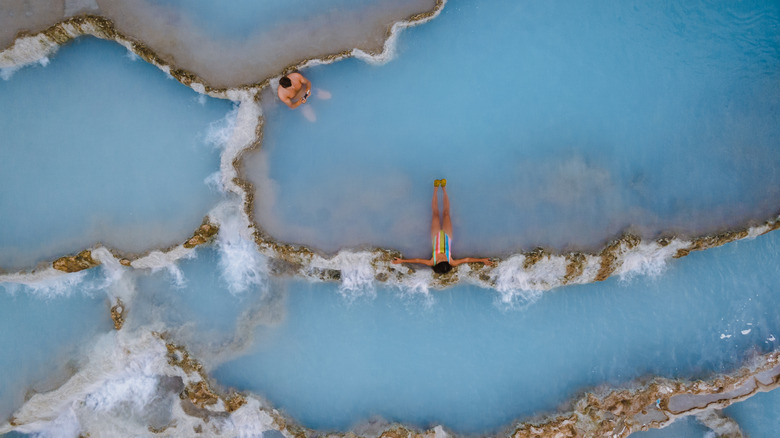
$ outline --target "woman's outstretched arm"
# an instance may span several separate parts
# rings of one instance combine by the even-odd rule
[[[395,258],[392,262],[393,264],[410,263],[416,263],[425,265],[429,266],[433,266],[433,260],[431,259],[418,259],[420,258],[412,259],[407,259]]]
[[[463,263],[484,263],[485,265],[492,266],[493,262],[487,258],[472,258],[468,257],[470,258],[456,259],[451,260],[450,264],[454,267]]]

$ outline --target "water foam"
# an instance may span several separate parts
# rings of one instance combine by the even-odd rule
[[[397,45],[399,36],[402,30],[429,22],[438,16],[443,9],[447,1],[445,0],[438,0],[435,8],[433,12],[424,16],[423,18],[416,20],[396,22],[391,28],[389,36],[384,44],[382,52],[373,55],[360,49],[353,49],[352,54],[356,58],[373,65],[381,65],[386,63],[396,57],[397,53]]]
[[[190,401],[181,401],[179,395],[203,381],[203,376],[197,372],[189,371],[172,362],[170,356],[182,354],[170,351],[164,340],[147,329],[134,332],[117,332],[106,334],[99,339],[88,356],[88,362],[62,386],[48,393],[35,394],[14,414],[10,423],[0,424],[0,433],[6,433],[12,430],[44,436],[76,436],[80,434],[119,436],[147,436],[152,428],[165,431],[165,436],[191,436],[196,429],[210,435],[235,436],[252,436],[275,428],[274,419],[259,400],[248,397],[245,404],[230,414],[221,399],[204,410],[196,407],[184,408]]]
[[[41,33],[33,36],[18,38],[10,48],[0,52],[0,69],[9,71],[7,78],[4,72],[3,80],[10,78],[10,74],[22,67],[38,62],[45,66],[48,64],[48,58],[58,51],[59,45],[43,33]],[[67,27],[64,29],[68,30],[71,28]]]
[[[187,248],[182,245],[179,245],[167,251],[153,251],[146,255],[130,262],[132,267],[138,269],[149,269],[155,271],[165,268],[173,264],[180,259],[196,257],[195,250],[191,248]]]
[[[218,189],[231,197],[214,208],[209,214],[210,219],[219,225],[220,229],[217,239],[220,257],[219,264],[223,277],[228,284],[230,292],[235,294],[245,291],[249,288],[263,285],[267,278],[267,259],[261,255],[253,237],[253,226],[243,209],[247,194],[236,182],[237,172],[233,164],[243,151],[256,145],[258,128],[261,120],[262,113],[260,105],[254,101],[253,97],[246,93],[233,96],[239,100],[233,110],[222,120],[210,126],[207,135],[207,142],[213,146],[222,150],[220,169],[211,179]]]
[[[267,258],[260,253],[251,233],[252,228],[243,211],[243,204],[239,201],[225,201],[213,209],[209,215],[210,219],[219,224],[220,230],[216,241],[219,251],[219,267],[231,293],[235,294],[243,292],[252,287],[265,286],[267,282],[268,274]]]
[[[656,277],[662,274],[666,269],[669,261],[677,254],[679,250],[690,246],[690,241],[680,240],[675,239],[670,243],[664,246],[656,242],[642,242],[634,248],[630,250],[626,250],[621,258],[619,267],[613,272],[619,276],[622,281],[628,281],[637,276],[641,276]]]
[[[241,153],[257,144],[257,133],[261,122],[262,112],[261,106],[254,99],[254,95],[246,91],[235,90],[229,93],[232,101],[239,102],[232,112],[227,115],[224,120],[210,128],[207,136],[209,143],[222,149],[220,168],[222,179],[223,190],[246,196],[243,190],[234,182],[238,175],[234,163]]]
[[[64,273],[53,268],[50,268],[32,273],[20,273],[0,275],[0,286],[9,293],[14,294],[22,291],[26,293],[44,298],[50,298],[68,296],[78,290],[78,286],[82,285],[87,275],[84,271],[72,273]]]

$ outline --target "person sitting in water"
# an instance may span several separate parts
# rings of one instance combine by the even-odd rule
[[[450,209],[448,197],[446,190],[446,179],[434,180],[434,188],[432,204],[432,212],[431,235],[433,247],[433,254],[431,259],[406,259],[396,258],[391,262],[395,264],[406,263],[417,263],[431,266],[435,272],[441,274],[449,272],[453,267],[465,263],[472,263],[479,262],[492,266],[492,262],[487,258],[474,258],[452,259],[451,254],[452,232],[452,225],[450,217]],[[443,205],[444,209],[441,221],[439,217],[438,200],[438,188],[441,187],[443,192]]]
[[[279,80],[278,95],[281,101],[285,103],[289,108],[294,109],[306,102],[311,92],[311,82],[298,72],[294,72],[285,76],[284,76]]]

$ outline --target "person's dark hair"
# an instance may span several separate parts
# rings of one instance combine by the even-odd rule
[[[279,85],[283,87],[283,88],[287,88],[291,86],[292,84],[291,80],[286,76],[283,76],[279,81]]]
[[[444,274],[448,272],[452,269],[452,265],[445,261],[444,262],[440,262],[433,266],[433,271],[439,274]]]

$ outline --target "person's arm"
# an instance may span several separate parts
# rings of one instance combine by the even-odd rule
[[[310,93],[311,89],[311,82],[306,78],[302,75],[299,75],[301,84],[306,86],[306,93]]]
[[[293,104],[290,98],[281,92],[281,85],[277,94],[280,100],[284,103],[290,108],[293,109],[297,107],[298,105]]]
[[[453,266],[457,266],[464,263],[483,263],[488,266],[492,266],[493,262],[487,258],[472,258],[468,258],[458,259],[452,259],[450,263]]]
[[[305,99],[300,99],[296,102],[294,103],[293,104],[289,98],[287,98],[287,102],[285,102],[291,109],[295,109],[296,108],[302,104],[305,103]],[[286,103],[289,102],[291,103]]]
[[[294,77],[298,82],[301,86],[306,86],[304,96],[301,97],[293,108],[297,107],[306,102],[310,95],[312,86],[310,81],[301,74],[299,73],[294,73],[288,76],[290,77]]]
[[[306,91],[302,97],[299,101],[300,104],[305,103],[306,103],[311,94],[311,83],[307,80],[304,77],[303,81],[305,81],[306,89]]]
[[[425,265],[429,266],[433,266],[433,260],[431,259],[418,259],[420,258],[412,259],[407,259],[395,258],[392,262],[393,264],[410,263],[416,263]]]

